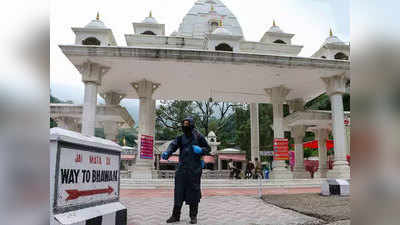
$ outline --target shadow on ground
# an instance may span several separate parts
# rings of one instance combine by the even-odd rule
[[[277,206],[281,208],[292,210],[305,215],[317,218],[323,220],[326,224],[339,225],[350,224],[350,215],[351,211],[350,206],[350,197],[330,196],[322,196],[316,193],[308,193],[306,194],[276,195],[265,195],[262,197],[264,202]]]

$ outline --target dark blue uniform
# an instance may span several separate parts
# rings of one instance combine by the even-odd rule
[[[176,218],[180,213],[180,209],[182,206],[183,202],[191,206],[190,215],[192,217],[197,217],[197,208],[201,198],[201,178],[202,174],[201,157],[204,155],[209,155],[211,150],[204,136],[194,129],[194,122],[192,118],[188,118],[183,121],[189,121],[191,129],[191,132],[178,136],[169,146],[167,150],[168,157],[172,155],[178,149],[180,149],[179,158],[179,162],[176,170],[175,177],[174,204],[174,213]],[[203,151],[199,154],[195,153],[193,149],[193,144],[199,146]]]

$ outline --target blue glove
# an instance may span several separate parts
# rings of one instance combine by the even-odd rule
[[[170,155],[166,152],[163,152],[161,156],[163,158],[161,159],[168,160],[169,156]]]
[[[199,146],[195,145],[192,146],[195,153],[197,154],[201,154],[203,151]]]
[[[205,167],[204,160],[201,160],[201,166],[204,170]]]

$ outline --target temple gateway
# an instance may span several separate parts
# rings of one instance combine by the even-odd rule
[[[273,105],[273,129],[275,139],[284,138],[284,131],[290,131],[295,141],[295,156],[303,156],[303,138],[307,130],[312,130],[319,141],[321,177],[350,178],[350,169],[346,157],[348,150],[342,96],[348,89],[350,78],[349,45],[342,41],[331,31],[319,50],[310,57],[297,57],[303,46],[292,43],[293,34],[283,31],[274,20],[272,25],[262,36],[261,41],[255,42],[246,40],[238,20],[220,0],[198,0],[183,19],[178,30],[170,34],[165,34],[165,25],[159,22],[151,13],[143,21],[132,23],[133,33],[125,35],[126,45],[116,43],[112,30],[104,24],[99,15],[86,26],[71,28],[76,35],[75,43],[59,45],[65,55],[81,74],[85,88],[81,122],[81,132],[85,135],[93,136],[96,125],[96,107],[98,94],[110,99],[106,104],[118,105],[122,98],[139,99],[138,149],[141,149],[140,136],[145,135],[155,137],[155,100],[210,100],[221,102],[237,102],[250,104],[251,118],[251,158],[259,157],[259,138],[258,103],[269,103]],[[296,164],[293,172],[286,168],[284,160],[274,160],[274,168],[270,177],[276,179],[307,178],[302,157],[296,157]],[[322,94],[328,93],[332,106],[332,113],[327,113],[308,111],[304,110],[304,103]],[[153,160],[137,157],[132,176],[136,178],[150,178]],[[332,131],[335,151],[333,169],[326,171],[326,151],[325,142],[330,131]],[[283,104],[289,104],[291,115],[283,117]]]

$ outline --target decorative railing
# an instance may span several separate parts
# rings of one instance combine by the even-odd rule
[[[213,170],[215,171],[207,170],[203,170],[202,177],[202,179],[228,179],[229,177],[230,171],[226,170]],[[155,179],[173,179],[175,176],[175,171],[173,170],[154,170],[152,176]]]
[[[202,177],[202,179],[229,179],[230,170],[215,170],[214,171],[208,170],[203,170]],[[155,179],[174,179],[175,175],[175,171],[173,170],[153,170],[152,173],[152,178]],[[120,178],[123,179],[130,179],[132,174],[134,171],[121,170],[120,173]]]

